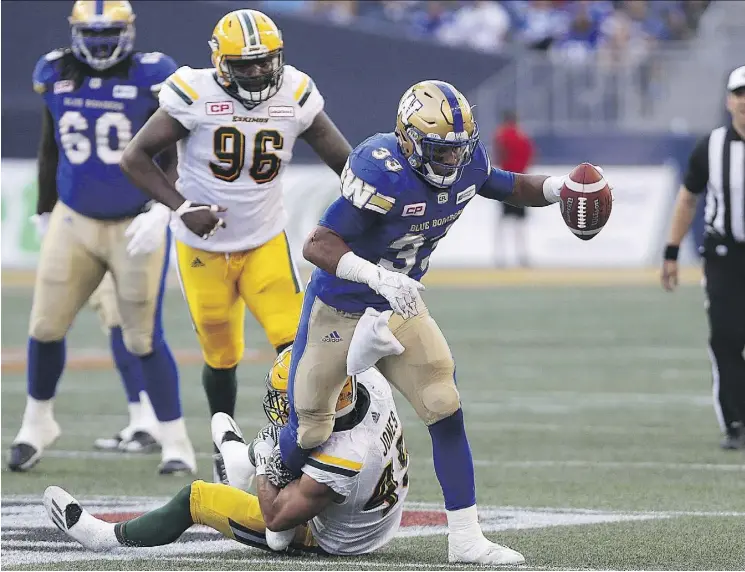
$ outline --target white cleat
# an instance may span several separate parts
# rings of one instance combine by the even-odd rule
[[[448,559],[450,563],[474,563],[490,565],[518,565],[526,563],[524,556],[518,552],[507,547],[489,541],[479,529],[479,534],[459,534],[449,533],[448,538]]]
[[[104,551],[113,549],[120,545],[116,538],[115,525],[97,519],[84,510],[78,502],[68,493],[58,486],[50,486],[45,491],[43,497],[43,505],[50,519],[59,529],[89,550],[96,551]]]
[[[36,465],[41,458],[44,450],[52,445],[60,436],[61,430],[58,424],[51,416],[40,419],[35,422],[30,422],[25,415],[21,427],[10,448],[8,462],[8,466],[11,471],[24,472]]]
[[[225,474],[228,484],[245,491],[249,490],[254,480],[256,469],[249,459],[248,447],[238,426],[230,416],[224,413],[217,413],[212,417],[211,428],[213,443],[218,449],[221,456]]]
[[[160,438],[162,450],[161,457],[161,462],[158,469],[160,475],[191,475],[196,474],[197,468],[195,452],[186,431],[183,417],[178,419],[160,424]]]

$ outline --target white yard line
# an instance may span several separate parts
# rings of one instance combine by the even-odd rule
[[[528,469],[533,468],[578,468],[660,470],[745,472],[745,461],[741,464],[697,463],[680,463],[649,461],[609,461],[587,460],[536,460],[504,461],[481,459],[474,459],[474,465],[481,466]],[[147,455],[98,451],[68,450],[53,450],[45,451],[44,456],[50,458],[66,458],[100,460],[109,460],[134,459],[153,460],[156,455]],[[430,464],[433,462],[431,457],[416,457],[416,461]],[[196,453],[197,458],[206,459],[211,459],[211,453]]]

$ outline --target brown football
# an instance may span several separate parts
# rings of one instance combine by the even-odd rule
[[[587,163],[582,163],[572,170],[561,189],[560,194],[561,213],[565,223],[576,236],[583,240],[590,240],[599,233],[607,222],[611,214],[613,197],[610,189],[601,172],[594,165]]]

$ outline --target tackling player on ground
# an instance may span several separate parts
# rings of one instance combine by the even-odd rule
[[[246,305],[260,324],[277,353],[294,341],[302,304],[303,288],[291,256],[285,231],[286,219],[282,196],[283,173],[298,138],[306,140],[329,167],[340,174],[351,148],[323,110],[324,100],[310,76],[284,63],[284,44],[281,33],[271,19],[256,10],[237,10],[226,15],[217,23],[210,41],[213,69],[180,68],[167,80],[160,96],[160,108],[129,144],[122,159],[122,168],[141,189],[176,212],[173,223],[181,284],[205,360],[202,379],[212,414],[220,411],[234,416],[237,389],[236,368],[244,353],[244,315]],[[175,186],[152,160],[154,156],[178,142],[178,180]]]
[[[118,166],[125,145],[157,107],[158,88],[177,66],[165,54],[133,52],[134,15],[128,1],[76,1],[69,19],[72,32],[72,47],[53,51],[40,59],[34,71],[34,88],[45,100],[39,167],[39,227],[48,226],[41,250],[29,329],[27,402],[21,428],[10,447],[9,469],[19,471],[29,470],[61,433],[53,414],[53,400],[65,363],[65,335],[81,307],[103,281],[108,270],[114,278],[115,310],[108,294],[101,292],[109,319],[116,356],[126,349],[138,358],[152,404],[159,421],[162,450],[161,474],[196,471],[194,453],[182,418],[176,365],[162,333],[161,310],[168,259],[166,232],[168,212],[159,205],[148,210],[149,199],[125,179]],[[165,152],[160,158],[171,179],[175,177],[175,152]],[[128,389],[131,401],[140,390],[135,381]]]
[[[399,527],[409,483],[407,472],[409,463],[402,427],[388,382],[376,369],[367,369],[358,375],[346,377],[334,408],[334,428],[331,437],[307,459],[300,478],[280,490],[269,479],[278,426],[286,422],[289,408],[286,393],[291,351],[288,347],[277,358],[266,379],[267,391],[263,407],[272,424],[262,430],[249,449],[234,421],[223,413],[215,414],[212,423],[213,439],[222,452],[231,486],[197,481],[186,487],[167,504],[138,518],[117,525],[98,520],[84,510],[74,498],[58,487],[49,487],[44,494],[44,505],[50,518],[61,530],[91,550],[107,550],[122,546],[155,546],[173,542],[194,524],[206,525],[239,542],[260,548],[345,555],[365,554],[381,548],[394,537]],[[358,344],[367,344],[380,325],[373,319],[361,325],[368,335],[357,337]],[[257,495],[246,493],[255,475]],[[377,349],[386,343],[377,341]]]
[[[432,252],[476,194],[518,206],[546,206],[558,201],[563,178],[517,174],[492,168],[467,99],[451,85],[441,81],[423,81],[408,89],[400,101],[394,133],[374,134],[352,152],[342,176],[342,195],[329,208],[304,245],[304,257],[317,266],[307,288],[290,371],[289,392],[291,407],[289,422],[280,435],[281,454],[290,478],[298,474],[312,450],[324,443],[333,430],[333,405],[347,367],[346,354],[356,325],[366,308],[395,311],[389,327],[406,351],[383,358],[377,367],[411,404],[428,429],[432,440],[435,471],[444,495],[449,531],[449,561],[494,564],[516,564],[525,561],[521,554],[486,540],[477,521],[474,468],[455,379],[455,366],[449,346],[418,292]]]

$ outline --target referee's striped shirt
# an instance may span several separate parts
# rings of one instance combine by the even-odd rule
[[[706,234],[711,237],[727,243],[745,243],[745,141],[731,125],[717,128],[698,142],[690,158],[684,184],[689,191],[696,194],[706,192],[705,222]]]

